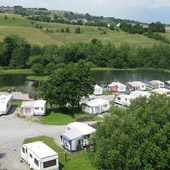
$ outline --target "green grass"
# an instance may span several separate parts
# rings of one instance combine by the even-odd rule
[[[48,113],[44,116],[42,118],[41,122],[42,124],[55,125],[66,125],[70,123],[75,121],[74,118],[73,118],[69,115],[65,114],[60,111],[60,109],[56,108],[52,109],[50,109],[49,112],[50,113]]]
[[[27,80],[36,81],[42,81],[47,80],[49,76],[27,76],[26,78]]]
[[[119,69],[107,67],[97,67],[95,68],[91,68],[91,71],[134,71],[138,70],[136,69],[132,68],[134,69],[130,68],[124,69]]]
[[[13,104],[15,107],[19,107],[20,109],[22,102],[23,101],[14,101]]]
[[[49,137],[43,136],[39,137],[24,140],[24,144],[38,141],[42,141],[47,145],[50,147],[59,154],[59,169],[62,170],[76,170],[74,169],[81,170],[95,170],[95,169],[91,164],[90,160],[87,153],[84,151],[82,151],[71,154],[68,153],[67,156],[67,160],[65,163],[64,159],[65,153],[64,155],[65,150],[62,149],[55,144],[54,139]]]
[[[101,27],[101,29],[106,31],[108,33],[106,34],[101,34],[101,32],[98,27],[86,26],[81,26],[64,24],[56,23],[49,23],[29,20],[19,15],[11,14],[6,14],[2,13],[4,14],[0,14],[0,41],[1,41],[8,35],[13,34],[17,34],[22,37],[26,39],[29,43],[34,44],[36,44],[42,46],[49,44],[56,44],[60,46],[61,45],[80,42],[87,43],[91,42],[92,39],[96,39],[101,40],[104,44],[108,43],[115,44],[115,46],[119,46],[123,43],[126,42],[133,46],[147,47],[151,46],[156,43],[156,44],[163,43],[163,42],[145,37],[145,36],[137,34],[132,34],[126,33],[120,30],[118,31],[116,30],[112,31]],[[63,27],[64,29],[68,26],[71,32],[72,33],[61,33],[60,31]],[[44,29],[40,30],[33,27],[37,24],[40,24],[43,28]],[[80,27],[81,31],[81,33],[79,34],[75,33],[75,28],[78,28],[76,27]],[[52,30],[55,32],[53,33],[48,33],[47,34],[46,29]],[[167,36],[169,40],[170,38],[170,34],[169,32],[164,35]],[[7,15],[8,19],[5,20],[3,16]],[[56,30],[60,30],[57,33]]]
[[[96,115],[94,115],[93,118],[94,121],[100,121],[104,119],[100,117],[99,117]]]
[[[12,69],[6,70],[1,67],[0,68],[0,74],[32,74],[34,73],[30,70],[32,69]]]
[[[112,92],[108,91],[103,91],[103,95],[112,95]]]

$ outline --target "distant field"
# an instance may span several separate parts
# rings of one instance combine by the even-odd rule
[[[0,26],[0,41],[1,41],[7,36],[12,34],[16,34],[27,40],[30,44],[36,44],[42,46],[49,44],[55,44],[60,45],[62,44],[51,37],[46,34],[45,34],[38,29],[30,27],[11,26]]]
[[[26,39],[29,43],[34,44],[36,44],[42,46],[48,44],[54,44],[61,45],[80,42],[89,43],[92,39],[96,39],[100,40],[105,44],[110,42],[111,43],[116,45],[114,46],[119,46],[121,43],[126,42],[133,46],[135,46],[146,47],[151,46],[156,43],[162,43],[161,41],[153,40],[155,39],[150,39],[142,35],[136,34],[132,34],[126,33],[122,31],[112,31],[108,29],[106,29],[102,27],[80,26],[76,25],[71,25],[55,23],[48,23],[32,21],[27,19],[26,18],[19,15],[9,14],[0,13],[0,41],[2,41],[3,40],[5,36],[12,34],[17,34],[22,37]],[[33,28],[32,22],[33,24],[34,22],[34,27],[38,22],[42,27],[43,25],[43,29],[41,32],[39,29]],[[64,31],[66,27],[69,27],[71,33],[61,33],[60,31],[63,27]],[[76,27],[80,27],[81,31],[81,33],[79,34],[75,33],[75,29]],[[170,40],[170,32],[169,32],[164,35]],[[55,32],[53,33],[48,33],[47,34],[46,29],[52,30]],[[106,34],[102,34],[101,35],[102,31],[106,31]],[[7,17],[7,19],[5,19],[5,14]],[[57,29],[60,32],[56,32]]]

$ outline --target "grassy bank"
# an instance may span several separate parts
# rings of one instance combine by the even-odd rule
[[[8,69],[2,69],[4,68],[0,67],[0,74],[32,74],[34,73],[30,70],[32,69],[10,69],[6,70]]]
[[[26,78],[27,80],[36,81],[42,81],[47,80],[49,76],[27,76]]]
[[[73,170],[77,169],[82,170],[94,170],[96,169],[92,166],[88,156],[88,153],[84,151],[77,152],[73,154],[67,154],[67,160],[65,163],[64,159],[65,153],[63,153],[66,151],[56,145],[53,138],[47,137],[46,136],[42,136],[42,137],[33,138],[24,140],[24,144],[38,141],[42,141],[51,148],[59,154],[59,169],[64,170],[68,170],[66,169]]]

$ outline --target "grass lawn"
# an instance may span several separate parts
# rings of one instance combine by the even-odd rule
[[[112,92],[108,91],[103,91],[103,95],[112,95]]]
[[[84,151],[77,152],[72,154],[67,154],[67,160],[68,161],[64,162],[64,152],[66,151],[56,145],[53,138],[42,136],[43,137],[38,137],[30,139],[25,140],[24,143],[24,144],[38,141],[42,141],[50,147],[59,154],[59,169],[62,170],[76,170],[74,169],[81,170],[94,170],[96,169],[92,166],[87,153]]]
[[[22,101],[13,101],[13,105],[16,107],[21,107]]]
[[[73,118],[69,115],[65,114],[60,111],[60,109],[56,108],[52,109],[49,109],[49,113],[48,113],[44,116],[42,117],[41,122],[42,124],[55,125],[66,125],[70,123],[75,121],[74,118]]]
[[[27,80],[36,81],[40,81],[47,80],[49,76],[27,76],[26,78]]]

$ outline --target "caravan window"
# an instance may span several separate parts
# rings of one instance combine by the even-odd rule
[[[103,108],[107,108],[107,104],[105,104],[104,106],[103,104]]]
[[[121,100],[121,98],[119,97],[116,98],[119,100]]]
[[[39,163],[37,159],[35,158],[34,157],[34,162],[39,168]]]
[[[51,167],[51,166],[55,166],[56,164],[56,159],[49,161],[43,163],[44,168]]]
[[[39,110],[39,107],[35,107],[35,110]]]
[[[32,155],[30,154],[31,159],[32,157]]]
[[[22,147],[22,152],[25,153],[25,149],[26,148]]]

